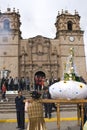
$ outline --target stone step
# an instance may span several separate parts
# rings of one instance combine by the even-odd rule
[[[15,104],[7,104],[1,103],[0,106],[0,113],[4,112],[3,113],[15,112],[16,111],[15,106]],[[76,111],[77,109],[78,108],[74,105],[70,106],[71,105],[67,106],[69,105],[61,105],[60,107],[60,111]],[[53,111],[55,111],[54,107],[52,110]]]
[[[15,113],[17,111],[14,109],[8,109],[4,110],[0,110],[0,113]]]
[[[15,106],[11,105],[12,106],[0,106],[0,110],[3,109],[15,109]]]

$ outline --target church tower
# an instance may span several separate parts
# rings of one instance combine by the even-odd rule
[[[84,43],[83,36],[84,32],[81,30],[80,25],[80,17],[77,11],[75,11],[74,15],[69,13],[68,12],[67,10],[65,11],[62,10],[62,13],[58,12],[58,14],[55,25],[56,27],[57,32],[56,33],[56,39],[55,37],[56,41],[58,38],[59,42],[59,49],[60,59],[61,65],[60,69],[62,74],[64,69],[64,64],[66,61],[67,57],[69,54],[70,47],[71,48],[75,49],[74,50],[74,60],[76,72],[79,76],[82,76],[85,80],[86,78],[86,60],[84,47]]]
[[[21,38],[21,34],[20,27],[21,23],[20,22],[20,17],[18,9],[16,13],[14,8],[12,12],[10,8],[7,8],[7,11],[4,13],[0,12],[0,71],[4,69],[6,70],[10,70],[11,71],[11,75],[14,76],[18,76],[19,74],[19,42]]]

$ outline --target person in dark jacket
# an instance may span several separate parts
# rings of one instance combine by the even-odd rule
[[[52,107],[52,103],[44,103],[45,114],[45,118],[51,118]],[[51,99],[51,96],[49,92],[49,88],[48,87],[44,87],[43,91],[44,90],[42,97],[44,99]]]
[[[17,128],[20,128],[18,129],[23,130],[25,127],[25,98],[26,97],[22,96],[22,91],[19,90],[18,93],[18,95],[15,99],[16,110],[17,118]]]

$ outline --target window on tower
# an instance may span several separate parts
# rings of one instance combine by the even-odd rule
[[[68,30],[71,31],[72,31],[72,22],[70,21],[68,21],[67,26]]]
[[[7,19],[5,19],[4,22],[4,30],[7,30],[7,32],[10,28],[10,21]]]

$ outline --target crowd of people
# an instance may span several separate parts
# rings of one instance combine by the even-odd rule
[[[19,78],[17,77],[13,78],[11,75],[10,77],[6,77],[5,79],[4,76],[1,80],[1,90],[2,88],[3,83],[5,83],[6,88],[8,91],[15,90],[26,90],[24,89],[29,90],[30,90],[30,81],[29,77],[23,77]]]
[[[30,81],[29,77],[23,78],[25,77],[17,78],[19,77],[12,78],[12,76],[8,77],[4,78],[4,76],[1,80],[0,85],[0,90],[2,95],[1,98],[1,102],[6,101],[4,100],[8,101],[8,98],[6,96],[6,91],[12,91],[25,90],[30,91]]]
[[[5,77],[3,77],[0,81],[0,89],[2,94],[2,98],[1,102],[4,102],[2,101],[7,100],[8,102],[8,99],[6,97],[6,91],[13,91],[24,90],[31,91],[32,89],[38,91],[44,90],[42,89],[46,86],[49,86],[56,81],[54,80],[53,79],[54,82],[51,82],[51,80],[47,79],[43,76],[41,76],[35,75],[34,79],[34,83],[32,84],[29,77],[28,76],[26,77],[22,77],[18,78],[18,77],[13,78],[12,76],[8,77],[3,78]]]
[[[3,82],[5,84],[6,88],[8,91],[15,90],[26,90],[30,91],[31,87],[32,88],[35,90],[42,90],[44,86],[46,86],[50,85],[55,82],[56,82],[56,79],[50,80],[52,79],[47,79],[43,76],[41,76],[35,75],[34,80],[33,87],[29,77],[28,76],[26,77],[22,77],[18,78],[20,77],[15,77],[13,78],[12,76],[4,78],[4,76],[1,80],[1,81],[0,85],[1,83],[0,88],[2,89]]]

